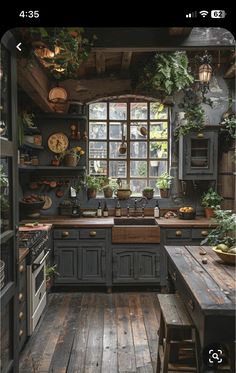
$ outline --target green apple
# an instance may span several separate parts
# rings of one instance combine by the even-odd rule
[[[228,252],[229,248],[227,245],[223,244],[219,244],[218,246],[217,244],[217,249],[219,249],[223,252]]]

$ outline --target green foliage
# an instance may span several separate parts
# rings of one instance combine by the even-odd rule
[[[103,185],[104,187],[104,181],[105,177],[101,176],[86,175],[86,184],[87,188],[93,189],[100,190]]]
[[[1,189],[3,187],[7,187],[8,185],[8,178],[7,178],[3,168],[3,165],[0,165],[0,185]]]
[[[111,178],[107,178],[107,180],[105,180],[105,183],[103,189],[110,188],[114,191],[115,190],[117,189],[118,185],[116,179]]]
[[[225,119],[224,120],[221,124],[224,127],[220,129],[222,130],[220,131],[228,131],[228,132],[233,139],[236,139],[236,117],[235,115],[231,115]]]
[[[233,214],[231,210],[226,210],[216,209],[215,212],[215,217],[214,219],[217,225],[217,227],[211,231],[207,237],[201,243],[201,245],[212,245],[214,246],[222,243],[225,244],[230,247],[236,244],[236,215],[234,212]]]
[[[53,278],[59,275],[59,274],[56,269],[57,267],[56,263],[55,265],[51,266],[46,266],[46,277],[49,278]]]
[[[144,67],[142,71],[138,74],[138,81],[135,87],[141,89],[148,93],[155,95],[158,91],[162,91],[164,94],[169,95],[173,94],[175,91],[179,91],[184,88],[190,85],[194,80],[193,76],[189,73],[188,60],[186,52],[181,52],[177,51],[173,53],[159,53],[154,55],[147,63]]]
[[[166,172],[165,172],[159,176],[156,183],[156,186],[160,189],[166,190],[169,189],[172,182],[173,177],[171,176]]]
[[[215,208],[220,205],[220,204],[223,199],[218,193],[213,190],[213,188],[209,188],[209,190],[203,194],[202,198],[201,199],[201,203],[203,207],[210,208]]]
[[[154,189],[151,187],[145,187],[143,190],[143,192],[154,192]]]

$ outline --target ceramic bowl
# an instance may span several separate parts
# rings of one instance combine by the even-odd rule
[[[229,264],[234,264],[235,266],[236,262],[236,254],[233,254],[225,252],[220,251],[213,248],[212,249],[218,256],[222,261]]]

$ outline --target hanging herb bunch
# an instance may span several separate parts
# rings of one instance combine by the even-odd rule
[[[150,59],[143,66],[139,68],[139,71],[134,72],[132,84],[135,89],[141,90],[152,95],[156,96],[157,93],[161,93],[165,95],[171,95],[175,92],[187,87],[193,83],[194,79],[190,72],[188,58],[185,52],[181,51],[177,51],[173,53],[160,53],[156,54]]]
[[[24,47],[24,57],[36,56],[39,61],[55,79],[77,78],[78,69],[83,61],[87,59],[91,48],[93,46],[93,42],[84,37],[84,29],[79,27],[71,28],[34,28],[20,29],[22,39],[23,37]],[[93,40],[97,39],[94,35]]]
[[[184,125],[180,123],[176,128],[174,134],[177,139],[182,135],[188,134],[192,130],[196,130],[200,133],[204,127],[204,111],[201,105],[202,101],[199,92],[196,92],[193,88],[189,88],[185,90],[183,102],[179,104],[179,108],[185,112],[184,119],[186,123]]]

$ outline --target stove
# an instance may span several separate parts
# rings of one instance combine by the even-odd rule
[[[20,231],[19,234],[19,248],[29,248],[29,253],[27,257],[27,263],[30,264],[37,258],[42,251],[44,251],[47,245],[47,240],[48,238],[47,231],[43,230],[34,230],[32,231]]]

